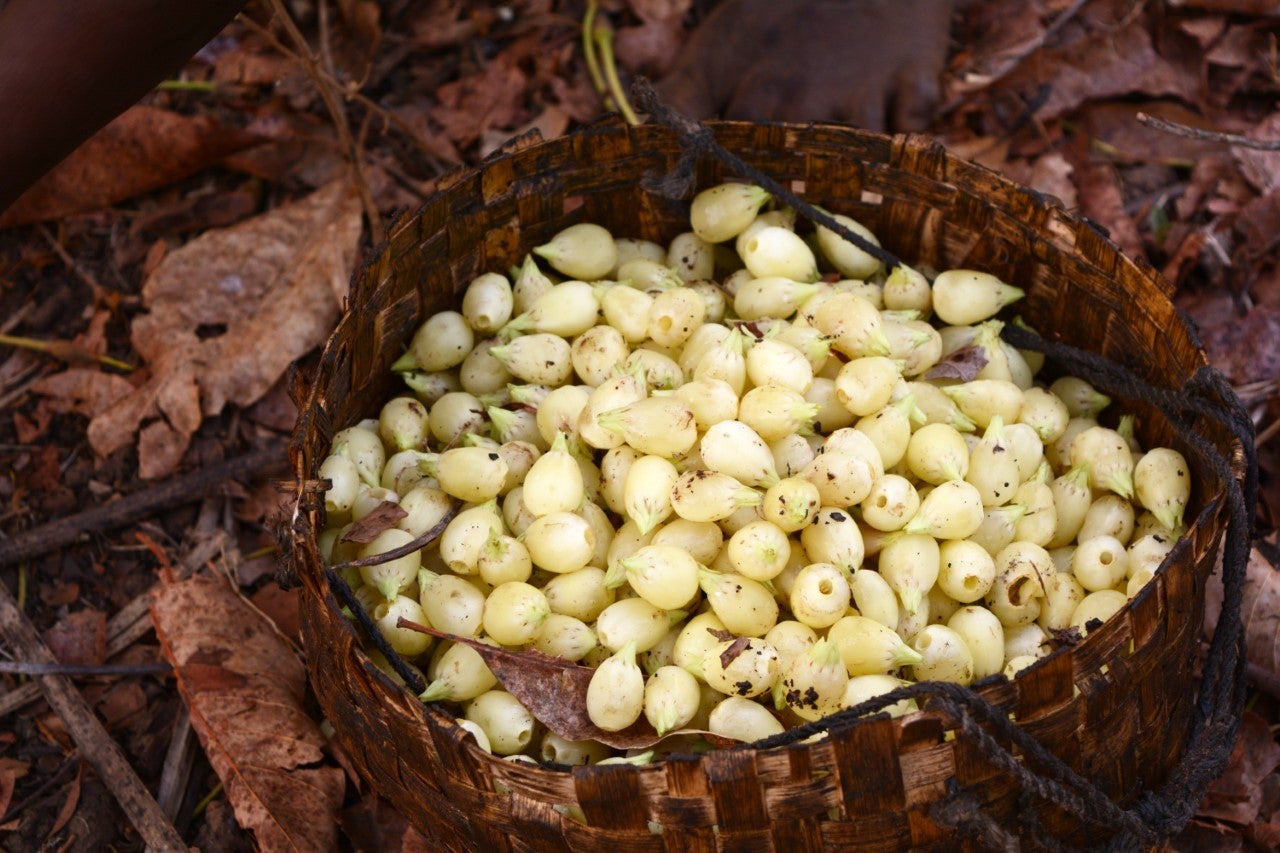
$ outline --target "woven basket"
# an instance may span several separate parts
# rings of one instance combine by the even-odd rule
[[[324,352],[306,397],[291,450],[299,487],[289,554],[303,587],[302,622],[311,678],[338,740],[364,777],[444,850],[679,850],[956,849],[962,842],[955,829],[935,823],[933,806],[959,790],[999,823],[1015,831],[1029,810],[1046,834],[1072,844],[1096,841],[1107,833],[1020,787],[955,720],[937,711],[861,721],[818,742],[765,749],[731,749],[649,764],[578,768],[571,772],[503,761],[480,750],[444,709],[424,705],[372,665],[326,582],[314,536],[325,520],[315,474],[335,431],[373,413],[396,387],[388,368],[427,315],[455,305],[462,287],[479,273],[508,267],[571,222],[595,221],[622,235],[666,240],[687,228],[687,205],[644,191],[640,180],[673,168],[681,153],[677,135],[659,126],[628,127],[608,120],[565,138],[518,148],[451,178],[420,210],[397,221],[385,245],[355,279],[348,310]],[[1111,241],[1049,200],[949,154],[926,138],[878,135],[832,125],[788,126],[721,123],[710,125],[722,145],[809,200],[865,222],[899,258],[936,268],[986,269],[1028,290],[1020,312],[1046,336],[1105,355],[1159,386],[1180,387],[1205,359],[1156,272],[1123,258]],[[1193,470],[1195,521],[1170,562],[1119,617],[1010,682],[996,676],[979,693],[1116,802],[1125,805],[1166,781],[1189,742],[1204,586],[1223,527],[1219,483],[1210,470]],[[1153,408],[1124,404],[1138,415],[1142,442],[1185,448]],[[729,177],[709,158],[695,164],[698,187]],[[1204,435],[1230,458],[1235,448],[1227,433],[1208,426]],[[564,817],[563,804],[579,806],[586,824]]]

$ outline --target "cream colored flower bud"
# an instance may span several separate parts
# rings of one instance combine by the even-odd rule
[[[699,563],[687,552],[673,545],[651,544],[641,548],[634,554],[616,564],[624,574],[625,580],[640,598],[656,608],[667,611],[683,608],[690,604],[699,591]],[[638,650],[643,651],[648,647],[642,646]],[[606,584],[612,579],[607,577]]]
[[[639,288],[623,285],[619,285],[606,290],[600,297],[601,310],[608,326],[617,330],[629,344],[638,344],[648,338],[648,323],[649,313],[655,298]]]
[[[775,385],[766,385],[750,389],[741,399],[738,408],[738,419],[749,426],[766,442],[778,441],[790,434],[809,435],[821,408],[793,389]]]
[[[575,571],[586,566],[594,554],[596,542],[595,531],[586,519],[571,512],[554,512],[537,518],[529,525],[522,538],[534,566],[559,574]]]
[[[1114,537],[1123,545],[1127,545],[1133,533],[1135,516],[1133,505],[1127,500],[1115,494],[1104,494],[1094,500],[1086,513],[1084,521],[1076,538],[1081,542],[1100,536]]]
[[[677,347],[684,343],[704,321],[706,314],[706,304],[697,292],[685,287],[671,289],[658,294],[650,308],[647,328],[649,336],[655,343],[665,347]]]
[[[888,341],[881,327],[881,317],[878,309],[864,297],[851,293],[837,293],[821,303],[813,315],[813,325],[833,341],[833,348],[853,359],[869,356],[885,356],[889,351]]]
[[[823,504],[830,506],[847,507],[861,503],[870,492],[872,484],[884,471],[878,451],[868,440],[869,448],[864,450],[831,448],[829,440],[827,445],[800,474],[817,488]]]
[[[687,406],[693,414],[699,430],[705,430],[718,422],[736,419],[738,410],[738,395],[729,384],[719,379],[696,379],[681,385],[674,390],[673,395]]]
[[[497,679],[489,669],[480,653],[465,643],[451,643],[444,646],[442,653],[434,655],[428,670],[428,676],[431,680],[426,689],[419,697],[424,702],[445,701],[464,702],[480,695],[497,685]],[[492,645],[492,640],[484,640]]]
[[[1182,454],[1170,448],[1158,447],[1146,453],[1135,467],[1133,474],[1133,481],[1137,501],[1156,516],[1163,525],[1171,529],[1177,529],[1182,526],[1185,509],[1190,498],[1190,468]]]
[[[627,511],[625,501],[625,485],[631,466],[643,455],[624,444],[609,450],[605,453],[600,462],[601,482],[601,496],[609,510],[620,515],[625,515]]]
[[[985,429],[996,416],[1008,423],[1015,422],[1021,410],[1023,390],[1013,383],[1003,380],[990,380],[980,379],[942,388],[943,392],[955,402],[962,413],[972,420],[977,426]]]
[[[728,307],[728,296],[725,290],[712,281],[706,280],[688,282],[687,286],[701,297],[705,307],[704,323],[723,323]]]
[[[660,737],[672,731],[683,728],[691,722],[697,713],[701,700],[701,693],[697,680],[687,671],[677,666],[669,665],[660,668],[651,675],[645,684],[644,705],[644,715]]]
[[[648,388],[642,377],[634,372],[627,372],[614,377],[590,391],[586,404],[579,412],[575,428],[578,434],[587,445],[596,449],[611,449],[625,443],[624,431],[608,429],[600,424],[600,416],[606,412],[626,407],[647,397]]]
[[[810,561],[832,563],[843,571],[852,572],[860,567],[865,556],[865,548],[861,531],[852,515],[841,507],[824,506],[818,512],[812,524],[801,531],[801,542]]]
[[[408,352],[392,366],[396,370],[409,370],[415,366],[426,372],[442,371],[459,365],[475,345],[475,334],[463,315],[455,311],[442,311],[432,315],[419,327],[410,343]]]
[[[1050,542],[1057,528],[1057,512],[1051,488],[1045,483],[1037,481],[1028,481],[1021,484],[1012,499],[1011,504],[1025,507],[1026,511],[1015,525],[1013,533],[1014,539],[1033,542],[1038,545],[1045,546]]]
[[[792,476],[780,480],[766,491],[761,506],[761,512],[764,519],[786,533],[793,533],[803,529],[816,519],[821,503],[817,487],[804,478]]]
[[[703,678],[703,662],[707,652],[721,641],[726,628],[724,624],[714,612],[707,611],[696,615],[689,620],[680,631],[672,650],[673,663],[699,678]]]
[[[1025,482],[1033,476],[1044,461],[1044,446],[1033,428],[1021,423],[1002,422],[1006,451],[1014,458],[1020,482]]]
[[[657,645],[670,629],[672,622],[668,610],[657,607],[643,598],[634,597],[621,599],[605,607],[598,616],[595,625],[596,635],[600,644],[613,653],[628,645],[633,645],[636,652],[643,652]]]
[[[560,432],[551,448],[534,462],[524,481],[524,501],[527,508],[537,517],[559,512],[571,512],[581,504],[584,496],[584,488],[581,470],[576,459],[568,452],[565,435]]]
[[[375,425],[373,430],[357,426],[341,430],[335,434],[331,443],[331,455],[348,457],[355,465],[361,481],[369,486],[385,485],[394,489],[393,485],[382,483],[382,472],[386,463],[386,452]]]
[[[816,432],[827,432],[851,426],[855,419],[854,414],[839,401],[835,379],[818,376],[804,396],[805,400],[816,407],[816,412],[812,419],[812,429]],[[837,364],[839,359],[832,359],[832,364]]]
[[[906,464],[911,473],[925,482],[935,485],[954,480],[964,480],[969,472],[970,452],[963,436],[952,426],[942,423],[931,423],[922,427],[912,434],[904,458]]]
[[[973,682],[975,675],[975,664],[972,653],[959,633],[947,626],[935,624],[924,627],[912,640],[912,647],[922,656],[922,660],[911,668],[916,681],[945,681],[966,685]]]
[[[873,413],[858,420],[855,427],[872,441],[885,468],[890,468],[897,464],[905,455],[912,432],[912,422],[908,413],[914,409],[914,401],[908,397],[899,402],[891,403]]]
[[[948,618],[946,626],[959,635],[970,652],[973,662],[973,680],[979,680],[1002,671],[1004,666],[1005,652],[1004,630],[998,618],[983,606],[967,606],[959,609]]]
[[[480,433],[484,428],[486,411],[485,407],[476,396],[468,392],[451,392],[444,395],[432,406],[428,424],[431,436],[444,445],[451,445],[457,442],[458,436],[470,433]]]
[[[1105,623],[1123,608],[1127,601],[1127,594],[1111,589],[1092,592],[1081,601],[1072,615],[1070,624],[1084,635],[1089,633],[1091,623],[1095,621]]]
[[[1021,298],[1025,294],[1022,289],[1008,285],[989,273],[967,270],[948,270],[938,275],[933,282],[933,308],[938,317],[944,322],[954,325],[967,325],[977,323],[993,316],[1002,308]]]
[[[361,479],[359,470],[355,463],[345,456],[329,455],[322,463],[317,473],[318,479],[330,481],[330,486],[325,493],[325,507],[331,522],[348,518],[354,503],[361,490]]]
[[[615,592],[605,586],[605,571],[595,567],[588,567],[577,571],[558,575],[549,580],[542,590],[552,612],[572,616],[588,624],[594,622],[605,608],[616,600]]]
[[[1090,485],[1096,489],[1107,489],[1127,499],[1134,498],[1133,481],[1134,462],[1127,441],[1114,430],[1099,426],[1084,430],[1072,440],[1070,447],[1070,458],[1074,464],[1089,463]]]
[[[567,281],[555,285],[539,296],[530,309],[514,318],[500,332],[505,340],[519,334],[530,332],[547,333],[567,338],[582,334],[595,325],[600,315],[600,306],[597,287],[583,281]]]
[[[717,521],[727,518],[741,506],[758,506],[762,498],[760,493],[748,487],[729,475],[702,470],[695,470],[682,473],[672,490],[671,499],[672,507],[678,516],[694,521]]]
[[[596,764],[612,755],[612,747],[591,739],[576,741],[566,739],[547,729],[543,734],[539,749],[539,754],[543,761],[566,766],[579,766]]]
[[[852,599],[858,613],[891,629],[895,629],[902,619],[897,596],[893,589],[878,572],[870,569],[858,569],[849,578]]]
[[[1128,554],[1123,543],[1114,537],[1100,535],[1081,542],[1076,548],[1072,558],[1072,573],[1080,584],[1090,592],[1113,588],[1128,576]]]
[[[481,503],[497,496],[502,490],[508,471],[507,463],[497,451],[479,447],[455,447],[440,454],[434,466],[434,475],[440,483],[441,490],[461,500],[472,503]]]
[[[1007,628],[1034,622],[1040,614],[1045,595],[1045,580],[1056,573],[1052,559],[1044,549],[1030,544],[1014,542],[995,556],[996,578],[986,598],[986,605]]]
[[[1135,540],[1147,535],[1159,535],[1171,540],[1175,540],[1181,537],[1185,532],[1185,524],[1173,529],[1166,526],[1150,511],[1144,511],[1136,516],[1133,535],[1131,538]]]
[[[1050,391],[1064,402],[1071,417],[1083,417],[1094,418],[1111,403],[1110,397],[1098,391],[1087,381],[1073,376],[1065,376],[1054,381],[1050,386]]]
[[[797,620],[816,629],[827,628],[843,617],[848,611],[852,600],[850,587],[843,571],[830,563],[812,563],[801,570],[793,583],[789,598],[790,608]]]
[[[1045,456],[1055,471],[1064,471],[1077,466],[1078,463],[1072,461],[1071,454],[1071,444],[1079,434],[1098,425],[1097,421],[1090,417],[1073,417],[1068,422],[1067,427],[1059,438],[1050,444],[1046,445]]]
[[[684,279],[666,262],[665,257],[661,260],[645,258],[634,258],[619,266],[618,277],[621,283],[656,297],[660,292],[684,286]]]
[[[861,504],[863,522],[875,529],[888,532],[900,529],[917,514],[920,507],[920,498],[914,486],[906,478],[896,474],[886,474],[873,481],[870,492]]]
[[[523,498],[524,486],[517,486],[508,492],[502,499],[501,518],[510,532],[517,537],[522,536],[535,519],[533,515],[524,504]]]
[[[838,647],[829,640],[819,639],[812,646],[793,658],[783,671],[778,683],[781,696],[787,706],[802,719],[811,721],[819,719],[839,710],[848,684],[848,675]]]
[[[650,531],[672,514],[671,494],[679,476],[674,464],[660,456],[648,455],[635,459],[628,469],[623,492],[623,506],[626,515],[633,520],[642,533]]]
[[[633,555],[641,548],[650,543],[657,530],[642,532],[633,520],[628,519],[622,526],[617,529],[607,553],[606,565],[610,566]]]
[[[590,223],[578,223],[558,232],[551,241],[533,249],[533,253],[545,259],[558,271],[572,278],[584,281],[592,281],[606,277],[615,267],[617,254],[612,235],[603,227]]]
[[[432,636],[408,628],[400,627],[398,623],[401,618],[422,625],[428,624],[427,619],[417,601],[402,595],[397,595],[388,600],[379,601],[369,612],[376,625],[379,632],[399,655],[412,658],[422,654],[429,649],[433,641]]]
[[[461,390],[461,385],[456,371],[450,370],[430,372],[415,370],[401,372],[401,377],[419,400],[426,406],[431,406],[442,396],[448,392]]]
[[[588,717],[594,725],[607,731],[619,731],[628,727],[638,719],[643,711],[645,692],[645,681],[643,673],[635,661],[636,649],[633,645],[628,644],[601,663],[592,676],[589,683],[586,698]]]
[[[439,554],[450,570],[457,574],[476,574],[480,554],[491,536],[504,534],[503,520],[497,513],[495,503],[491,501],[462,510],[446,527],[440,537]]]
[[[644,453],[670,458],[687,452],[697,440],[697,424],[690,409],[674,397],[649,397],[619,408],[600,413],[597,419],[601,427],[622,435],[627,444]]]
[[[779,386],[803,395],[813,383],[814,375],[810,362],[802,352],[790,344],[777,339],[766,338],[753,345],[746,354],[747,377],[756,387]]]
[[[621,331],[611,325],[598,325],[590,328],[573,340],[570,350],[571,362],[576,373],[585,384],[596,386],[608,380],[619,366],[624,364],[632,352]]]
[[[510,409],[492,406],[487,409],[490,422],[490,434],[493,441],[499,445],[516,441],[529,443],[539,450],[545,450],[547,446],[542,439],[536,418],[536,414],[523,407]],[[507,479],[511,486],[516,485]]]
[[[758,582],[737,573],[723,573],[702,569],[699,573],[699,583],[713,611],[729,631],[737,635],[759,637],[768,631],[777,621],[779,610],[778,605],[767,588]]]
[[[363,584],[378,590],[384,599],[390,600],[416,580],[421,563],[421,551],[413,551],[405,555],[380,564],[361,566],[359,570]],[[407,532],[394,527],[381,532],[370,542],[358,550],[358,557],[364,558],[383,554],[409,544],[415,538]]]
[[[757,581],[768,581],[777,576],[785,567],[791,555],[791,545],[786,533],[767,520],[754,520],[733,533],[725,547],[724,553],[733,571]]]
[[[510,581],[527,581],[532,573],[532,563],[527,550],[523,544],[515,538],[507,535],[492,535],[486,543],[477,560],[477,571],[481,579],[492,587]]]
[[[970,452],[968,471],[964,479],[975,486],[985,507],[1001,506],[1009,502],[1021,482],[1017,461],[1005,436],[1002,416],[994,415],[990,421],[982,438]]]
[[[637,374],[650,390],[656,392],[671,392],[684,385],[684,375],[675,360],[669,356],[652,348],[658,346],[652,342],[646,342],[628,356],[620,369],[626,372]]]
[[[755,278],[782,277],[799,282],[813,282],[819,278],[816,260],[812,251],[803,239],[790,230],[775,226],[768,226],[754,232],[745,242],[740,251],[742,262]]]
[[[1062,436],[1066,429],[1070,414],[1066,404],[1055,394],[1042,388],[1034,387],[1024,390],[1022,407],[1019,416],[1020,422],[1033,428],[1044,445],[1050,444]]]
[[[513,283],[512,288],[514,302],[513,313],[522,313],[530,309],[539,297],[553,286],[553,282],[540,270],[532,255],[526,255]]]
[[[895,631],[871,619],[861,616],[845,616],[828,629],[827,638],[839,648],[841,657],[850,676],[873,674],[884,674],[899,667],[918,664],[923,658],[918,652],[907,645]]]
[[[782,208],[759,213],[753,221],[735,238],[733,250],[740,258],[748,241],[760,231],[768,227],[778,227],[795,232],[796,212],[790,208]],[[749,270],[742,270],[749,274]]]
[[[1046,655],[1051,651],[1049,636],[1045,629],[1033,622],[1016,627],[1005,624],[1005,661],[1018,657],[1028,656],[1037,659]]]
[[[915,612],[923,598],[936,582],[940,567],[940,554],[938,542],[930,535],[895,534],[887,540],[879,555],[878,571],[898,596],[904,611],[909,614]]]
[[[521,582],[508,582],[495,587],[486,598],[482,620],[485,633],[499,643],[508,646],[518,646],[533,642],[550,612],[549,602],[543,591],[529,584]]]
[[[1018,504],[1008,504],[1000,507],[985,508],[983,521],[979,527],[969,536],[969,540],[983,547],[993,556],[1015,540],[1017,525],[1026,513],[1026,507]]]
[[[563,338],[555,334],[541,333],[519,336],[504,346],[489,348],[490,355],[504,363],[512,374],[523,382],[559,386],[568,381],[573,371],[570,344]]]
[[[720,641],[705,652],[702,667],[703,677],[711,687],[727,695],[750,697],[759,696],[770,691],[779,677],[779,653],[766,641],[760,638],[744,637]]]
[[[1144,570],[1151,576],[1159,568],[1173,548],[1176,540],[1159,534],[1148,534],[1132,542],[1127,549],[1129,561],[1129,573],[1131,578]]]
[[[611,274],[612,278],[617,278],[616,272],[618,267],[635,258],[645,258],[659,262],[665,262],[666,256],[666,248],[655,242],[647,240],[622,237],[614,239],[617,258],[617,266]]]
[[[956,601],[967,605],[984,597],[996,579],[996,562],[986,548],[968,539],[957,539],[941,543],[938,549],[938,587]]]
[[[1062,547],[1075,539],[1092,504],[1092,492],[1089,486],[1089,463],[1083,463],[1049,483],[1053,496],[1057,519],[1057,527],[1053,537],[1047,544],[1048,548]]]
[[[692,377],[696,379],[720,379],[730,385],[739,397],[746,388],[746,372],[745,349],[747,342],[743,335],[735,328],[721,341],[706,349],[692,370]],[[685,360],[681,358],[682,368]]]
[[[818,247],[833,267],[846,277],[854,279],[869,279],[881,269],[881,262],[873,256],[824,226],[818,224],[815,234]],[[850,217],[839,214],[832,214],[833,218],[846,228],[873,245],[880,246],[879,242],[875,235],[866,227]]]
[[[774,466],[773,456],[764,439],[747,424],[736,420],[726,420],[708,427],[699,442],[699,452],[705,466],[710,470],[729,475],[747,486],[769,487],[778,482],[779,478]]]
[[[938,485],[930,491],[920,503],[919,512],[901,529],[910,534],[925,534],[938,539],[957,540],[967,539],[984,521],[984,511],[981,493],[977,487],[963,480],[951,480]]]
[[[418,573],[419,587],[419,602],[431,626],[445,632],[462,636],[477,636],[480,632],[486,597],[481,591],[461,577],[453,575],[442,575],[423,569]]]
[[[413,449],[423,450],[427,445],[428,425],[428,410],[414,397],[395,397],[383,406],[380,412],[378,423],[378,434],[385,446],[394,451]]]
[[[704,240],[691,230],[676,236],[669,245],[667,253],[667,265],[676,271],[679,277],[686,282],[710,279],[714,276],[715,258],[714,245]]]
[[[713,708],[708,719],[708,729],[718,736],[748,743],[760,740],[785,731],[783,724],[764,706],[750,699],[738,696],[728,696]]]
[[[1003,674],[1012,681],[1022,670],[1026,669],[1037,662],[1038,658],[1031,655],[1020,655],[1012,658],[1009,658],[1003,670]]]
[[[566,385],[549,390],[543,386],[518,386],[522,388],[546,390],[532,392],[532,399],[525,399],[527,392],[513,389],[515,401],[536,408],[536,420],[543,447],[549,447],[560,432],[573,437],[578,436],[578,423],[582,412],[587,406],[592,392],[590,388],[576,385]]]
[[[675,517],[654,532],[649,544],[657,546],[670,546],[685,552],[697,563],[708,565],[716,559],[724,544],[724,534],[714,522],[697,522]]]
[[[766,276],[747,280],[738,290],[734,298],[734,311],[742,320],[757,320],[763,318],[786,318],[795,313],[798,307],[820,290],[819,285],[780,276]]]
[[[800,473],[816,456],[816,450],[810,442],[821,440],[815,436],[804,436],[793,433],[769,444],[775,468],[783,478],[796,478]]]
[[[464,293],[462,303],[462,314],[473,330],[483,335],[491,334],[507,323],[513,313],[514,299],[510,283],[506,277],[498,273],[485,273],[472,280]]]
[[[899,264],[890,271],[883,287],[883,297],[885,308],[891,310],[917,310],[926,318],[932,311],[932,289],[927,279],[919,272],[903,264]]]
[[[911,683],[890,675],[876,674],[866,674],[850,678],[840,703],[841,708],[851,708]],[[918,710],[918,705],[915,699],[901,699],[873,713],[887,713],[892,717],[900,717]]]
[[[1058,573],[1044,579],[1045,596],[1036,622],[1047,630],[1063,630],[1069,627],[1072,615],[1080,602],[1086,597],[1087,592],[1072,574]]]

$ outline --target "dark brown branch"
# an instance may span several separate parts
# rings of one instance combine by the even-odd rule
[[[1216,142],[1265,151],[1280,151],[1280,140],[1260,140],[1236,134],[1205,130],[1169,120],[1159,118],[1139,111],[1136,117],[1139,123],[1178,136],[1204,141]]]
[[[216,465],[166,480],[115,501],[98,505],[72,516],[61,518],[20,534],[7,541],[0,542],[0,566],[20,562],[71,544],[85,533],[96,533],[119,527],[149,516],[156,511],[199,498],[210,489],[226,480],[266,470],[273,470],[287,462],[286,447],[284,441],[274,441],[266,447]]]
[[[72,677],[163,675],[172,673],[172,667],[167,663],[162,662],[135,664],[75,664],[26,661],[0,661],[0,673],[40,676],[58,675]]]
[[[423,534],[403,545],[382,553],[371,555],[331,566],[332,571],[339,572],[349,568],[356,568],[383,564],[407,555],[424,547],[436,539],[459,512],[459,507],[456,503],[437,524]]]

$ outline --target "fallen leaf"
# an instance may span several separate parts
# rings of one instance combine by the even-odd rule
[[[925,375],[925,379],[957,379],[963,382],[973,381],[977,375],[988,362],[985,352],[982,347],[970,345],[956,350],[935,364]]]
[[[1103,162],[1088,162],[1078,164],[1075,174],[1081,213],[1107,230],[1110,237],[1129,258],[1145,258],[1144,244],[1136,225],[1125,209],[1123,193],[1119,176],[1111,164]]]
[[[198,576],[162,588],[152,606],[152,615],[164,654],[172,665],[192,722],[213,768],[221,779],[240,825],[253,831],[259,846],[265,850],[329,851],[337,847],[335,815],[342,801],[345,783],[341,769],[330,765],[316,766],[325,760],[323,735],[305,707],[306,673],[303,665],[271,623],[240,598],[221,578]]]
[[[0,228],[54,219],[97,210],[169,184],[217,163],[225,156],[259,142],[257,135],[222,124],[207,115],[187,116],[147,105],[136,105],[122,114],[73,152],[18,199],[0,218]]]
[[[1264,195],[1280,189],[1280,154],[1275,151],[1268,151],[1233,145],[1232,152],[1244,177]],[[1273,114],[1262,121],[1251,131],[1244,135],[1257,140],[1280,142],[1280,114]]]
[[[1243,716],[1239,736],[1234,747],[1228,767],[1220,777],[1210,784],[1197,815],[1202,818],[1213,818],[1243,825],[1250,825],[1257,819],[1262,801],[1261,781],[1280,765],[1280,744],[1277,744],[1266,720],[1257,714],[1246,711]]]
[[[93,418],[133,392],[133,386],[124,376],[92,368],[74,367],[67,370],[37,379],[31,386],[32,391],[47,398],[52,411],[63,413],[70,412]]]
[[[408,513],[396,503],[391,501],[383,501],[362,519],[352,524],[348,531],[342,537],[342,541],[367,545],[383,532],[388,529],[395,526],[402,519],[406,517]]]
[[[1240,615],[1244,625],[1247,659],[1250,663],[1280,676],[1280,573],[1256,544],[1249,554]],[[1222,607],[1223,593],[1220,571],[1215,571],[1206,585],[1206,599],[1204,625],[1205,636],[1211,637],[1216,629]],[[1274,553],[1277,546],[1273,541],[1262,545]]]
[[[593,724],[586,713],[586,694],[594,669],[531,649],[512,651],[488,645],[476,639],[449,634],[400,618],[400,626],[470,646],[477,651],[507,692],[511,693],[537,720],[562,737],[572,740],[593,739],[618,748],[647,748],[661,739],[643,716],[628,728],[615,732],[606,731]]]
[[[106,620],[104,612],[86,609],[69,614],[61,619],[45,632],[44,640],[57,659],[62,663],[71,664],[96,665],[104,662],[106,654]]]
[[[299,589],[284,590],[277,583],[271,582],[266,584],[254,594],[251,600],[254,605],[273,621],[282,634],[297,642],[301,642],[301,633],[299,613]]]
[[[513,128],[525,121],[526,113],[524,106],[526,79],[524,72],[504,52],[487,63],[482,71],[445,84],[436,92],[441,104],[430,116],[442,126],[450,139],[460,147],[464,147],[479,139],[491,128]]]
[[[627,0],[628,7],[643,21],[664,21],[682,18],[689,10],[692,5],[692,0]]]
[[[0,816],[7,814],[15,790],[18,774],[12,769],[0,769]]]
[[[45,845],[48,849],[49,843],[56,834],[62,830],[73,815],[80,798],[83,769],[83,762],[77,764],[76,774],[67,788],[67,794],[50,830],[47,835]]]
[[[336,320],[354,264],[361,223],[359,202],[348,180],[333,183],[307,197],[226,229],[210,231],[168,254],[143,286],[143,299],[150,312],[133,320],[132,343],[151,369],[150,379],[90,421],[88,432],[90,444],[103,457],[128,444],[140,427],[139,474],[146,480],[172,473],[204,416],[217,415],[228,401],[244,407],[256,401],[282,376],[288,365],[324,340]]]

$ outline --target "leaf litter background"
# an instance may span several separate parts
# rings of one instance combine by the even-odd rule
[[[0,219],[0,333],[54,342],[50,354],[0,345],[0,538],[230,458],[288,434],[295,413],[283,388],[288,364],[314,353],[338,315],[347,281],[394,213],[419,204],[445,170],[476,162],[519,131],[560,135],[603,111],[579,55],[582,2],[523,0],[497,5],[448,0],[297,0],[285,5],[309,45],[305,55],[266,2],[226,28],[182,72],[84,146]],[[956,22],[942,108],[931,131],[952,149],[1058,198],[1109,231],[1120,247],[1162,269],[1212,355],[1255,415],[1264,486],[1245,608],[1250,666],[1250,708],[1229,770],[1208,792],[1195,822],[1171,845],[1177,849],[1247,850],[1280,848],[1280,579],[1280,524],[1280,405],[1280,153],[1161,133],[1136,122],[1137,112],[1262,140],[1280,140],[1280,13],[1271,0],[986,0]],[[355,777],[328,744],[301,667],[295,596],[276,585],[265,522],[281,501],[267,474],[227,485],[211,496],[3,571],[52,651],[66,663],[177,662],[181,677],[81,678],[81,691],[151,790],[166,789],[168,815],[188,842],[206,849],[425,849],[424,841]],[[5,676],[0,693],[0,843],[5,849],[136,849],[141,843],[92,769],[83,765],[56,714],[17,677]],[[692,0],[606,0],[601,13],[614,29],[622,73],[659,76],[709,4]],[[103,354],[137,365],[131,373],[100,366]]]

